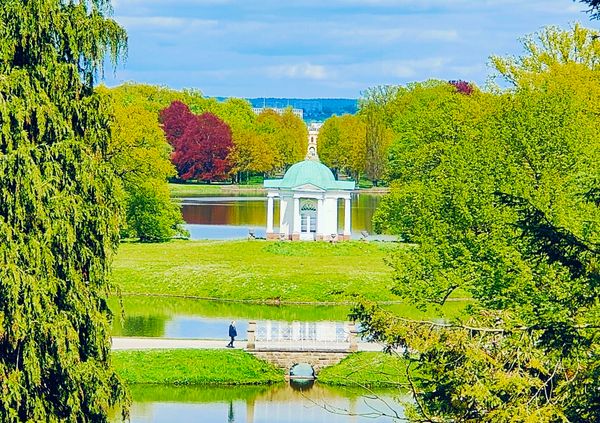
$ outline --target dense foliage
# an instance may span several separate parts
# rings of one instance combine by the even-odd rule
[[[283,114],[279,114],[269,109],[265,109],[257,118],[255,125],[255,130],[258,135],[257,141],[263,145],[269,150],[274,159],[272,171],[280,171],[284,170],[291,165],[303,159],[307,155],[308,139],[308,131],[306,126],[303,121],[292,113],[291,109],[286,110]]]
[[[108,288],[107,274],[113,252],[117,245],[120,201],[119,182],[106,158],[110,142],[109,121],[110,111],[100,95],[93,92],[93,80],[108,55],[114,60],[121,56],[126,45],[126,33],[108,15],[110,11],[109,1],[9,0],[0,4],[0,422],[108,421],[108,410],[127,398],[124,388],[110,364],[109,311],[106,302]]]
[[[187,105],[180,101],[174,101],[166,108],[160,111],[160,119],[166,138],[173,148],[182,136],[188,126],[195,117]]]
[[[339,116],[334,116],[327,120],[319,130],[318,145],[318,154],[321,161],[333,170],[336,176],[340,170],[353,176],[355,180],[359,180],[361,174],[365,173],[366,165],[366,124],[358,115],[348,115]]]
[[[504,421],[581,422],[600,421],[600,330],[597,323],[600,316],[600,128],[598,121],[600,76],[593,61],[588,60],[586,44],[567,39],[589,31],[576,27],[564,32],[551,27],[539,34],[537,43],[524,42],[529,53],[519,59],[494,59],[498,72],[515,85],[512,90],[494,95],[475,91],[466,96],[440,82],[419,83],[387,92],[383,119],[395,132],[389,163],[392,191],[378,212],[375,223],[413,243],[414,247],[397,251],[388,259],[395,276],[394,293],[425,308],[441,304],[455,291],[467,292],[475,300],[466,319],[446,322],[417,322],[392,316],[365,302],[355,310],[368,334],[393,346],[406,346],[405,355],[419,375],[411,380],[416,402],[410,414],[415,421],[496,422]],[[580,56],[570,50],[560,61],[551,58],[564,45],[581,45]]]
[[[599,32],[583,27],[579,24],[575,24],[568,30],[563,30],[559,27],[551,26],[537,33],[525,37],[522,41],[524,51],[524,55],[506,57],[492,56],[491,61],[497,72],[496,76],[517,86],[523,86],[531,83],[530,79],[536,79],[540,73],[546,72],[554,67],[571,63],[580,64],[590,69],[598,69],[600,65],[600,43],[597,39]]]
[[[172,159],[181,178],[185,180],[200,180],[204,181],[223,180],[228,176],[231,166],[229,155],[232,147],[231,130],[223,121],[211,113],[207,112],[197,116],[193,116],[189,122],[180,138],[175,142]]]
[[[177,169],[179,177],[184,180],[201,180],[205,181],[222,180],[228,177],[231,166],[229,158],[232,147],[231,131],[228,125],[212,113],[206,112],[199,116],[192,113],[186,105],[181,102],[177,101],[161,111],[160,116],[165,134],[173,148],[172,160]]]
[[[246,100],[229,99],[221,103],[210,101],[199,104],[197,98],[190,98],[190,107],[181,101],[175,101],[160,112],[160,119],[167,138],[174,148],[173,161],[178,169],[179,178],[186,180],[223,180],[230,176],[239,183],[244,175],[255,173],[272,173],[284,170],[290,165],[304,158],[307,150],[308,135],[306,125],[289,109],[280,114],[270,109],[266,109],[256,117]],[[194,113],[201,113],[200,118]]]
[[[143,242],[159,242],[168,240],[178,234],[185,235],[179,224],[183,222],[180,207],[171,201],[167,180],[176,174],[170,159],[171,148],[159,126],[156,111],[149,107],[147,101],[141,101],[139,97],[129,96],[121,89],[108,90],[102,87],[99,91],[108,96],[114,111],[111,140],[108,148],[107,157],[123,185],[125,193],[124,204],[126,220],[121,224],[121,236],[128,238],[137,238]]]

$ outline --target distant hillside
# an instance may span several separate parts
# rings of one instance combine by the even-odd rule
[[[303,109],[304,113],[304,119],[306,122],[321,121],[325,120],[333,115],[354,114],[358,108],[358,99],[332,99],[328,98],[322,99],[305,99],[283,98],[248,98],[253,107],[261,107],[284,108],[290,106],[293,108]],[[219,97],[216,99],[223,100],[224,98]]]

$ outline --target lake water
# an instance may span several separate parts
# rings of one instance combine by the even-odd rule
[[[109,301],[109,305],[114,315],[112,334],[116,336],[136,336],[170,338],[225,339],[229,322],[235,319],[240,340],[246,337],[247,324],[248,320],[283,322],[346,322],[352,306],[346,305],[335,306],[291,305],[279,306],[238,303],[171,297],[125,296],[120,300],[112,297]],[[384,306],[398,315],[415,319],[441,319],[458,316],[466,306],[467,302],[449,302],[440,310],[421,311],[407,304],[397,304]]]
[[[267,200],[266,196],[214,196],[176,199],[182,204],[182,215],[192,239],[234,239],[247,237],[250,229],[258,237],[266,237]],[[361,236],[361,231],[373,232],[372,219],[375,210],[381,199],[381,195],[353,194],[351,215],[353,235],[358,240]],[[338,224],[341,233],[343,227],[343,201],[339,201]],[[274,201],[274,222],[279,223],[279,201]],[[276,232],[279,226],[274,226]]]
[[[363,390],[334,388],[317,384],[293,387],[287,384],[253,387],[220,387],[192,386],[184,387],[135,385],[131,387],[133,402],[131,409],[131,423],[185,423],[189,422],[234,423],[321,423],[359,423],[372,422],[381,423],[398,421],[392,417],[404,418],[403,407],[395,400],[410,401],[407,393],[400,391],[387,391],[367,392]]]

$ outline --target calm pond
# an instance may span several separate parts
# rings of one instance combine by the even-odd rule
[[[393,415],[400,419],[404,416],[402,405],[395,400],[411,401],[406,393],[397,391],[387,391],[367,392],[363,390],[334,388],[316,385],[301,388],[283,384],[255,387],[220,387],[192,386],[184,387],[136,385],[130,387],[132,394],[131,423],[207,422],[224,423],[289,423],[293,422],[312,423],[323,422],[332,423],[395,422]]]
[[[330,306],[297,305],[273,306],[170,297],[124,296],[120,301],[114,297],[109,300],[109,305],[114,314],[114,318],[112,334],[116,336],[133,336],[177,338],[224,339],[230,321],[235,319],[240,339],[246,338],[247,323],[250,320],[291,322],[295,321],[306,322],[317,322],[321,321],[340,322],[347,321],[351,309],[350,305]],[[442,319],[459,315],[468,303],[456,301],[447,303],[442,309],[425,312],[407,304],[396,304],[384,307],[401,316],[416,319]]]
[[[191,239],[231,239],[247,237],[250,229],[254,231],[256,237],[265,237],[266,227],[267,200],[266,196],[254,196],[219,196],[184,198],[176,199],[182,206],[183,219],[186,223],[186,228],[190,233]],[[354,238],[359,239],[362,231],[373,232],[372,219],[374,212],[382,197],[381,195],[353,194],[352,205],[352,227]],[[343,202],[339,202],[338,225],[341,232],[343,223]],[[274,222],[279,222],[279,202],[275,200],[274,217]],[[276,232],[279,227],[275,226]]]

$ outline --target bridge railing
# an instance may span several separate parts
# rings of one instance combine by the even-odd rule
[[[281,349],[298,351],[315,350],[343,350],[356,351],[357,347],[355,325],[351,322],[308,322],[250,321],[248,327],[248,349]]]

